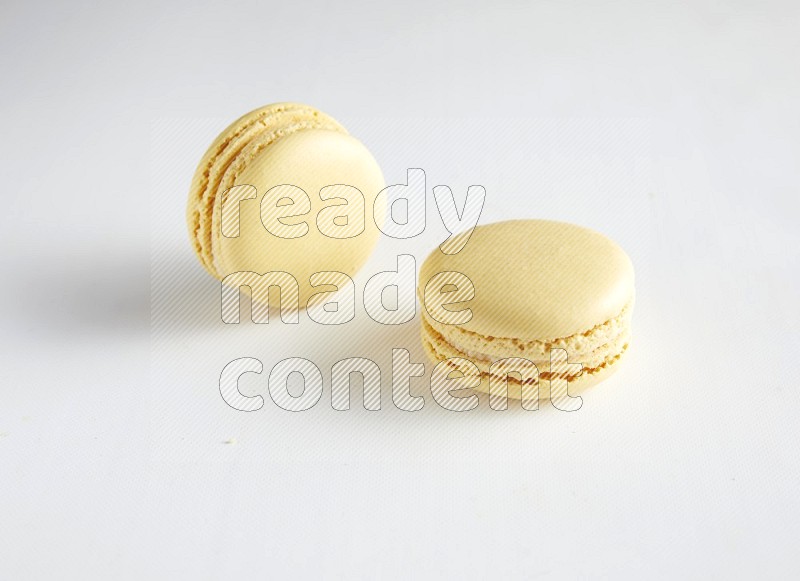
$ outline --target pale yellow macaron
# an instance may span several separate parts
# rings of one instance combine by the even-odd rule
[[[365,263],[378,239],[380,232],[375,216],[382,220],[382,207],[373,212],[376,196],[385,185],[379,165],[364,145],[352,136],[335,120],[310,106],[290,103],[280,103],[263,107],[244,115],[223,131],[211,145],[199,163],[192,182],[187,209],[189,234],[199,260],[210,274],[221,280],[231,273],[250,272],[261,274],[276,271],[286,272],[298,279],[301,307],[313,291],[308,279],[316,272],[335,271],[351,276]]]
[[[582,373],[567,375],[570,393],[596,383],[613,373],[630,344],[630,326],[634,300],[634,271],[629,257],[619,246],[604,235],[583,227],[561,222],[538,220],[515,220],[476,227],[465,247],[458,254],[446,255],[437,247],[421,267],[418,295],[422,303],[422,341],[427,354],[436,362],[454,358],[465,358],[476,364],[483,377],[479,390],[488,392],[491,364],[506,358],[521,358],[533,362],[538,370],[541,387],[546,390],[551,377],[550,354],[551,349],[565,349],[570,363],[580,363]],[[512,374],[508,376],[508,395],[520,399],[520,377]]]

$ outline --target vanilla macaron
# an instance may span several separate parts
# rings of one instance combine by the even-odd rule
[[[503,359],[520,358],[533,362],[538,370],[542,396],[546,397],[554,373],[568,381],[570,393],[597,383],[615,372],[630,343],[632,314],[634,302],[634,271],[629,257],[616,243],[601,234],[586,228],[566,223],[541,220],[514,220],[476,227],[464,248],[458,254],[446,255],[438,247],[421,266],[418,295],[422,303],[422,341],[427,354],[436,362],[457,358],[469,359],[477,366],[484,380],[503,367],[491,365]],[[555,349],[565,349],[569,362],[582,365],[563,367],[578,371],[550,370],[551,351]],[[508,376],[508,396],[521,398],[521,383],[515,373]],[[489,392],[489,382],[482,380],[478,390]]]
[[[187,208],[189,235],[199,261],[210,274],[219,279],[236,272],[287,272],[298,280],[301,307],[313,292],[308,279],[315,273],[326,271],[340,272],[352,277],[367,260],[379,238],[383,209],[374,207],[376,196],[386,186],[380,167],[367,148],[331,117],[309,106],[289,103],[264,106],[243,116],[226,128],[210,146],[198,165],[191,186]]]

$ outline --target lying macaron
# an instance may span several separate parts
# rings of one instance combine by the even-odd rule
[[[436,362],[458,357],[470,360],[478,367],[484,380],[498,370],[491,365],[505,358],[521,358],[533,362],[538,370],[542,397],[547,397],[548,382],[556,376],[567,379],[571,393],[599,382],[615,371],[630,342],[630,326],[634,300],[634,274],[631,260],[618,245],[603,235],[583,227],[560,222],[539,220],[514,220],[476,227],[465,247],[458,254],[446,255],[438,248],[427,258],[420,271],[419,296],[422,304],[422,341],[427,354]],[[580,373],[550,369],[551,350],[565,349],[569,363],[581,363]],[[508,395],[518,400],[521,396],[520,376],[508,376]],[[447,293],[453,293],[449,305],[439,306]],[[489,392],[489,381],[481,381],[479,390]]]
[[[287,102],[266,106],[246,114],[224,130],[210,146],[198,165],[191,187],[187,210],[190,237],[200,262],[210,274],[219,279],[236,272],[287,272],[299,281],[301,306],[313,291],[308,282],[311,275],[324,271],[336,271],[352,276],[365,263],[381,233],[373,216],[374,199],[385,185],[380,167],[365,146],[352,136],[335,120],[312,107]],[[346,216],[328,218],[327,230],[320,217],[335,210],[349,199],[350,227]],[[379,207],[374,216],[384,216]],[[339,229],[344,235],[330,232]]]

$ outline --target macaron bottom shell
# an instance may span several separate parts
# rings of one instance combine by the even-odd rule
[[[441,335],[423,321],[421,336],[423,347],[430,360],[437,364],[452,358],[463,358],[475,364],[481,373],[481,384],[474,389],[480,392],[489,394],[490,388],[490,370],[491,364],[505,357],[495,357],[490,361],[461,351],[456,347],[446,342]],[[605,380],[618,370],[628,353],[630,342],[630,334],[626,333],[621,337],[619,349],[610,354],[592,368],[583,364],[580,375],[567,377],[570,395],[576,394]],[[539,399],[546,402],[550,397],[550,360],[530,361],[535,364],[539,373]],[[497,378],[508,382],[508,397],[514,399],[522,399],[522,386],[515,373]],[[578,360],[568,355],[568,362],[573,363],[582,363]],[[508,353],[506,357],[525,357],[515,353]],[[457,370],[456,365],[451,365],[453,372]]]

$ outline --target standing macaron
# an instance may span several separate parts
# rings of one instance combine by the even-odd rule
[[[485,380],[503,368],[492,364],[507,358],[527,359],[535,364],[543,387],[553,378],[550,362],[550,350],[565,349],[570,363],[581,363],[583,373],[564,376],[572,392],[599,382],[615,371],[630,342],[630,326],[634,300],[634,274],[631,260],[618,245],[603,235],[583,227],[559,222],[539,220],[516,220],[476,227],[465,247],[458,254],[446,255],[437,247],[421,267],[419,296],[425,306],[422,310],[422,341],[427,354],[436,362],[457,358],[468,359],[476,365]],[[508,396],[520,399],[521,384],[512,373],[508,378]],[[478,389],[487,392],[490,382],[482,381]]]
[[[220,279],[237,272],[287,272],[299,282],[299,301],[302,306],[313,291],[308,279],[315,273],[332,270],[351,276],[365,263],[378,239],[380,232],[373,216],[375,198],[385,184],[380,168],[370,152],[335,120],[312,107],[287,102],[263,107],[245,115],[226,128],[210,146],[198,165],[191,187],[187,209],[189,233],[195,251],[201,263],[210,274]],[[375,208],[374,216],[383,217],[382,208]]]

